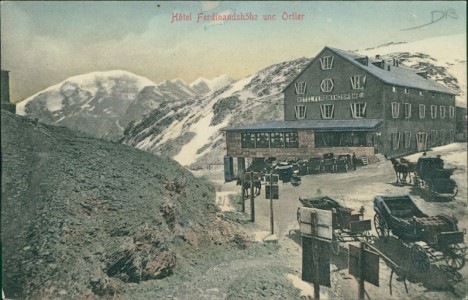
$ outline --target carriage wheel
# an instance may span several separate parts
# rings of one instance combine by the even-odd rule
[[[455,270],[460,270],[465,264],[465,257],[466,251],[463,247],[462,249],[458,244],[452,244],[454,245],[449,245],[448,249],[445,251],[444,255],[444,259],[447,265],[451,268]]]
[[[377,233],[378,236],[385,239],[385,240],[388,239],[389,235],[389,230],[388,225],[385,219],[379,214],[375,214],[374,219],[374,228],[376,229]]]
[[[339,255],[340,251],[340,245],[339,240],[338,242],[335,238],[331,241],[330,245],[332,252],[335,255]]]
[[[432,192],[434,192],[434,190],[433,181],[431,179],[427,179],[426,181],[425,179],[425,185],[426,189]]]
[[[411,255],[413,262],[419,270],[424,271],[426,272],[430,270],[430,263],[429,258],[425,250],[422,246],[416,244],[412,246],[411,251]]]

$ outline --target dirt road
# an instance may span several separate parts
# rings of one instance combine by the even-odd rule
[[[359,168],[355,171],[345,173],[308,175],[302,177],[302,183],[299,187],[295,187],[290,184],[279,184],[280,200],[274,200],[274,230],[278,239],[279,255],[286,266],[291,268],[294,274],[300,277],[302,253],[299,237],[296,233],[299,226],[296,219],[297,208],[301,205],[297,198],[321,195],[327,195],[339,201],[342,205],[358,209],[365,206],[365,219],[373,219],[374,215],[372,202],[375,195],[384,194],[410,194],[415,202],[422,211],[429,215],[444,213],[458,217],[460,229],[468,228],[466,217],[466,164],[460,164],[458,156],[453,154],[462,151],[466,154],[466,144],[462,144],[457,147],[440,147],[428,154],[433,155],[441,153],[446,160],[446,166],[454,165],[458,168],[453,177],[457,182],[460,188],[458,196],[454,200],[448,199],[444,202],[436,201],[429,196],[422,194],[411,185],[401,186],[395,184],[396,177],[390,162],[384,161]],[[463,298],[467,291],[463,278],[467,278],[468,266],[459,271],[452,273],[441,267],[445,263],[433,263],[430,273],[417,272],[408,259],[410,253],[408,248],[403,246],[396,238],[391,238],[387,243],[377,240],[374,245],[396,262],[407,269],[407,279],[408,293],[406,293],[403,283],[394,279],[392,283],[392,296],[389,292],[389,285],[391,269],[381,259],[380,264],[380,288],[366,283],[366,291],[371,299],[400,299],[420,297],[425,298],[431,298],[458,299]],[[357,297],[357,284],[355,278],[347,273],[347,245],[342,245],[342,250],[339,257],[332,257],[332,288],[321,287],[322,295],[331,299],[342,298],[348,299]],[[270,230],[270,203],[265,197],[263,188],[261,195],[255,199],[256,226],[251,228],[251,233]],[[222,191],[236,191],[240,192],[240,188],[231,182],[220,185]],[[221,174],[211,173],[207,177],[219,182]],[[246,201],[246,215],[250,213],[250,201]]]

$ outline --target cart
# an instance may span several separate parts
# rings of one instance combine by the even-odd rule
[[[444,214],[433,216],[428,216],[418,209],[409,195],[400,195],[396,196],[384,195],[379,195],[374,198],[374,226],[379,237],[386,240],[390,234],[394,235],[406,246],[411,247],[411,257],[413,262],[417,268],[423,271],[429,271],[432,262],[444,261],[451,268],[457,270],[461,269],[465,264],[466,247],[462,246],[466,231],[459,231],[456,218]]]
[[[299,200],[302,204],[305,207],[332,211],[332,225],[333,233],[330,246],[332,251],[335,255],[339,255],[340,251],[340,243],[344,243],[362,241],[371,241],[372,237],[370,233],[371,229],[371,220],[363,220],[364,208],[362,207],[358,212],[354,209],[341,206],[338,202],[326,196],[319,196],[321,197],[305,198],[300,197]],[[300,217],[300,211],[301,207],[299,207],[297,213],[297,218],[299,223],[301,222]]]
[[[456,168],[444,169],[443,160],[439,157],[423,157],[418,160],[416,167],[416,175],[414,180],[414,184],[421,187],[425,188],[430,191],[436,194],[448,194],[454,197],[458,194],[458,187],[455,181],[450,178]]]

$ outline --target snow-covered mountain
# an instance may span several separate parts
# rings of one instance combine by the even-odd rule
[[[266,67],[257,73],[240,80],[214,93],[198,99],[190,105],[180,106],[179,110],[167,110],[165,115],[159,110],[145,116],[130,124],[120,141],[124,143],[150,152],[167,155],[174,158],[182,164],[193,168],[204,167],[211,163],[222,163],[222,159],[225,154],[223,134],[219,131],[222,127],[256,123],[260,121],[283,119],[283,98],[282,89],[312,60],[306,57]],[[466,107],[466,37],[461,35],[439,37],[410,43],[391,43],[357,52],[371,56],[378,54],[389,61],[397,57],[400,61],[400,65],[428,71],[429,77],[458,92],[456,99],[458,105]],[[200,79],[190,86],[194,89],[198,83],[207,83]]]
[[[190,85],[191,88],[196,91],[200,94],[208,94],[208,93],[216,91],[228,85],[232,84],[235,81],[226,75],[221,75],[221,76],[211,79],[211,80],[201,77],[197,79],[193,82]]]
[[[179,79],[156,84],[147,78],[139,76],[129,72],[120,70],[102,72],[95,72],[71,77],[32,96],[17,105],[17,113],[33,118],[39,118],[41,122],[63,126],[84,132],[96,137],[114,140],[120,138],[124,130],[130,122],[163,106],[167,108],[176,105],[177,101],[183,100],[187,104],[195,98],[202,97],[208,93],[214,92],[211,85],[205,92],[195,90]]]
[[[402,42],[394,43],[390,43],[373,48],[357,52],[361,54],[370,56],[381,55],[382,58],[390,61],[394,58],[399,60],[405,66],[416,69],[427,71],[430,78],[439,82],[457,92],[456,103],[458,106],[467,107],[467,97],[466,93],[467,89],[466,37],[463,33],[458,35],[444,36],[431,38],[409,43]]]
[[[171,156],[183,165],[201,166],[222,159],[224,142],[222,133],[220,129],[224,127],[283,118],[283,98],[282,91],[290,82],[310,61],[307,57],[273,65],[204,97],[198,99],[189,105],[181,105],[178,110],[158,110],[133,122],[125,131],[121,142],[149,152]],[[198,83],[205,82],[199,79]]]

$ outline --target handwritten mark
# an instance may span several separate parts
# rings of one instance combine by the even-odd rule
[[[419,26],[403,29],[401,29],[401,31],[412,30],[420,28],[434,24],[444,19],[452,18],[453,19],[458,19],[458,15],[457,15],[455,10],[453,9],[448,9],[444,11],[432,11],[431,14],[431,21],[428,23]]]

